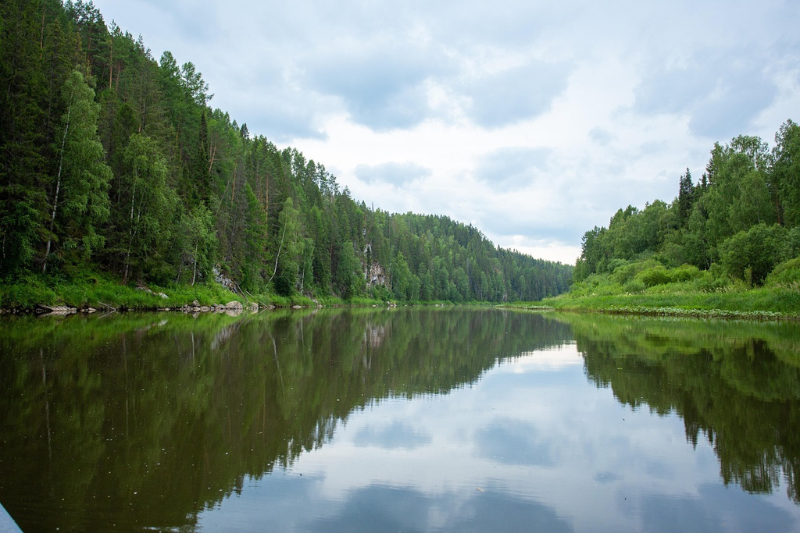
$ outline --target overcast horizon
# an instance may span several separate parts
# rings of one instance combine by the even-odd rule
[[[292,146],[328,169],[355,199],[386,211],[445,215],[478,228],[496,244],[541,258],[575,264],[583,233],[596,226],[606,226],[613,212],[630,204],[640,209],[657,198],[670,203],[677,194],[679,177],[688,167],[697,182],[715,142],[726,143],[739,134],[756,135],[773,146],[776,130],[800,108],[800,39],[797,32],[800,10],[789,2],[638,2],[496,2],[424,3],[415,1],[389,6],[375,2],[281,3],[232,0],[221,4],[210,0],[94,0],[105,21],[142,38],[156,60],[168,49],[180,64],[192,61],[215,95],[209,105],[227,112],[254,135],[264,135],[279,147]]]

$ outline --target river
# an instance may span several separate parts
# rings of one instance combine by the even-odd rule
[[[800,327],[797,323],[670,319],[459,308],[448,309],[404,308],[264,312],[239,315],[139,314],[55,317],[4,317],[0,323],[0,502],[24,531],[695,531],[800,531]]]

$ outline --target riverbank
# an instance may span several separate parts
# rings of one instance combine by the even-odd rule
[[[733,287],[725,290],[712,292],[684,291],[629,294],[624,293],[577,295],[569,293],[537,302],[521,302],[504,305],[510,308],[535,309],[547,308],[556,310],[667,316],[683,316],[711,318],[795,319],[800,319],[800,291],[788,288],[753,288]]]
[[[11,281],[0,279],[0,314],[65,314],[121,311],[229,312],[234,309],[252,309],[339,307],[394,307],[398,305],[414,305],[440,307],[455,305],[448,301],[402,302],[358,296],[346,300],[335,296],[323,296],[311,297],[298,294],[286,297],[275,294],[254,294],[244,291],[232,291],[216,281],[185,285],[162,286],[139,284],[122,284],[119,279],[104,273],[91,272],[78,275],[71,279],[31,274]],[[493,305],[473,302],[469,305]]]
[[[165,287],[141,284],[122,284],[120,280],[103,273],[84,273],[72,279],[68,279],[36,275],[30,275],[11,281],[0,281],[0,309],[4,313],[61,313],[107,311],[173,311],[202,312],[238,308],[316,307],[326,305],[341,305],[341,300],[335,298],[315,299],[300,295],[289,297],[267,294],[251,294],[243,291],[233,292],[219,283],[212,281],[191,285],[177,285]],[[365,300],[362,304],[368,305],[386,303],[375,300]]]

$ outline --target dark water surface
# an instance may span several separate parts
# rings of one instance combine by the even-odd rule
[[[24,318],[0,320],[0,502],[25,531],[181,530],[236,531],[800,531],[800,324],[790,323],[727,322],[527,313],[458,308],[273,312],[242,316],[157,314],[96,317]]]

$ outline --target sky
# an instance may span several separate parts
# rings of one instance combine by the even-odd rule
[[[800,121],[800,11],[795,0],[726,1],[632,0],[546,2],[535,0],[377,2],[360,0],[274,2],[270,0],[94,0],[106,20],[143,39],[155,59],[170,50],[180,64],[192,61],[214,94],[211,103],[280,147],[292,146],[327,169],[357,200],[386,211],[445,215],[478,228],[494,243],[545,259],[571,263],[579,256],[582,234],[595,226],[606,226],[616,210],[631,205],[641,209],[658,198],[670,203],[677,195],[679,177],[689,168],[696,182],[702,174],[715,141],[724,144],[737,135],[756,135],[773,145],[775,132],[788,119]]]

